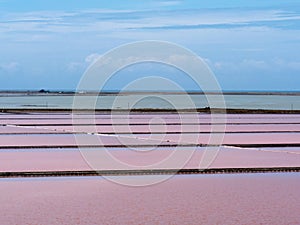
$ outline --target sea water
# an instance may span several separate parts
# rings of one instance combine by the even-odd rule
[[[94,109],[167,109],[180,109],[214,107],[219,105],[223,107],[222,104],[207,101],[214,95],[197,94],[186,96],[187,95],[169,94],[149,94],[129,94],[115,95],[93,96],[83,95],[76,98],[80,101],[80,108]],[[287,110],[300,110],[300,95],[275,95],[261,94],[257,95],[249,94],[228,94],[223,95],[226,108],[241,109],[264,109]],[[49,94],[39,95],[27,95],[0,95],[0,109],[9,109],[16,108],[18,109],[27,108],[72,109],[73,106],[74,96],[70,95]],[[186,100],[190,98],[193,104]]]

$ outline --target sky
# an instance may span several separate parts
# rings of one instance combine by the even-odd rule
[[[105,1],[95,0],[42,0],[0,0],[0,90],[37,90],[41,89],[56,90],[74,90],[89,65],[106,52],[120,45],[136,41],[151,40],[160,40],[175,43],[191,50],[204,60],[214,73],[222,89],[240,91],[252,90],[257,91],[300,91],[300,2],[296,0],[214,0],[207,1],[197,0],[116,0]],[[107,89],[121,89],[129,82],[143,76],[159,75],[171,79],[181,85],[184,89],[193,90],[197,88],[193,82],[176,70],[157,65],[138,65],[120,72],[106,85]]]

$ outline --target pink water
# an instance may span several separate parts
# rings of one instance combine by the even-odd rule
[[[300,140],[300,133],[229,133],[225,134],[222,140],[222,135],[218,134],[191,134],[185,133],[183,134],[166,134],[162,135],[158,134],[136,134],[131,136],[146,138],[150,138],[153,140],[160,140],[167,141],[184,144],[211,144],[210,140],[215,140],[212,138],[216,138],[218,144],[228,145],[251,144],[299,144]]]
[[[43,134],[39,135],[0,135],[0,140],[1,146],[6,147],[21,146],[25,147],[36,146],[60,146],[64,147],[69,146],[75,146],[78,144],[82,146],[99,145],[97,146],[108,145],[117,146],[121,144],[130,145],[142,145],[175,144],[211,144],[212,138],[216,137],[217,143],[220,144],[230,145],[249,144],[299,144],[300,140],[300,133],[228,133],[224,135],[224,139],[221,139],[223,135],[217,134],[190,134],[186,133],[184,134],[158,134],[144,135],[140,134],[119,136],[109,136],[81,135],[77,135],[77,143],[74,135],[47,135]]]
[[[112,183],[102,178],[91,177],[71,178],[38,178],[32,179],[22,178],[0,179],[0,225],[17,224],[185,224],[300,224],[300,173],[282,173],[280,174],[200,175],[178,175],[165,182],[155,185],[135,188]],[[65,170],[87,170],[91,169],[78,150],[62,148],[76,146],[78,143],[83,146],[98,144],[117,146],[121,144],[136,145],[134,151],[127,148],[110,148],[109,152],[117,159],[136,167],[154,165],[154,168],[170,168],[155,163],[164,160],[175,151],[192,151],[187,147],[176,148],[172,147],[157,148],[151,151],[139,151],[150,149],[137,147],[142,145],[173,144],[196,144],[209,142],[210,134],[187,134],[145,135],[97,136],[88,134],[75,136],[54,133],[72,131],[72,126],[61,125],[73,122],[70,114],[43,114],[20,115],[0,114],[0,124],[37,124],[33,127],[0,126],[0,147],[5,147],[0,150],[0,171],[42,171]],[[237,123],[227,125],[226,130],[235,134],[226,133],[223,144],[227,145],[242,144],[300,144],[300,133],[273,133],[269,131],[300,131],[300,115],[236,115],[228,115],[227,123]],[[300,167],[300,148],[251,148],[221,147],[219,153],[209,168],[256,167]],[[111,123],[127,124],[122,115],[96,115],[97,123],[108,124],[104,126],[97,126],[95,131],[106,132],[141,132],[180,132],[209,132],[212,126],[206,125],[197,126],[193,125],[148,125],[148,123],[181,122],[177,114],[137,114],[130,116],[130,123],[135,124],[146,123],[141,126],[120,126],[110,127]],[[198,147],[184,168],[198,168],[205,148]],[[211,119],[210,115],[197,115],[202,123],[209,123]],[[90,126],[79,126],[80,132],[95,132]],[[60,149],[30,149],[39,146],[49,147],[60,146]],[[85,123],[90,115],[81,115],[78,123]],[[194,115],[184,115],[184,121],[193,122]],[[150,177],[130,176],[123,179],[149,179]],[[104,164],[101,169],[115,169],[112,165]],[[19,149],[4,149],[15,146]],[[265,131],[268,133],[254,133],[257,131]],[[42,126],[50,123],[54,126]],[[237,133],[246,131],[251,133]],[[23,135],[12,135],[18,133]]]
[[[90,170],[90,167],[78,150],[69,150],[43,151],[39,150],[35,151],[25,151],[17,152],[11,150],[0,152],[0,171],[44,171],[67,170]],[[300,167],[300,151],[296,152],[292,151],[265,151],[257,149],[250,149],[230,148],[222,147],[219,152],[216,158],[210,166],[210,168],[240,168],[263,167]],[[142,166],[152,166],[156,169],[181,169],[179,168],[175,168],[171,165],[160,165],[159,163],[168,159],[168,157],[177,150],[170,148],[165,148],[149,151],[134,151],[129,149],[117,150],[111,149],[109,152],[115,159],[130,165],[129,169],[143,169]],[[197,148],[186,163],[183,168],[198,168],[202,158],[205,148]],[[95,168],[98,169],[116,169],[112,165],[101,163],[101,168]],[[193,151],[193,148],[181,148],[177,151]],[[181,162],[182,158],[178,157],[178,161]],[[100,149],[97,151],[105,151]],[[100,158],[98,162],[102,162]],[[88,149],[83,150],[88,152]]]
[[[32,179],[23,179],[1,180],[0,191],[0,200],[1,224],[5,225],[20,224],[88,224],[199,224],[270,224],[274,225],[285,224],[300,224],[300,181],[300,174],[271,174],[249,175],[197,175],[177,176],[165,182],[150,186],[136,188],[118,185],[103,179],[88,178]],[[131,177],[127,179],[143,179],[140,177]]]
[[[182,133],[189,132],[251,132],[280,132],[278,131],[285,132],[300,131],[300,124],[240,124],[227,124],[226,127],[221,126],[213,127],[210,125],[195,125],[191,124],[179,125],[162,125],[132,125],[128,126],[120,125],[107,125],[87,126],[79,126],[61,125],[45,126],[41,125],[35,126],[0,126],[0,134],[10,134],[25,133],[29,134],[40,133],[46,133],[69,132],[82,132],[117,133],[129,133],[158,132],[162,133],[169,132],[174,133],[178,132]]]
[[[128,137],[106,136],[84,135],[74,135],[70,134],[62,135],[61,134],[55,135],[56,134],[50,135],[41,134],[39,135],[0,135],[0,142],[2,147],[14,147],[12,146],[21,147],[38,147],[36,146],[47,147],[55,146],[68,147],[76,146],[78,145],[83,146],[100,145],[98,146],[108,145],[117,146],[122,144],[139,146],[140,145],[150,145],[167,144],[170,142],[164,142],[163,140],[138,138],[134,137]]]
[[[175,133],[178,132],[182,133],[189,132],[242,132],[256,132],[289,131],[300,131],[300,124],[278,124],[274,125],[264,124],[247,124],[237,125],[227,124],[226,127],[221,126],[213,127],[210,125],[195,125],[191,124],[179,125],[132,125],[128,126],[120,125],[107,125],[87,126],[74,126],[76,127],[68,126],[63,126],[59,125],[53,126],[40,126],[48,130],[67,131],[88,132],[96,131],[100,133],[130,133],[154,132],[152,133],[158,132],[163,133],[167,132],[171,132]]]
[[[51,129],[48,129],[44,127],[32,127],[26,126],[28,127],[12,126],[0,126],[0,134],[30,134],[47,133],[55,133],[60,132],[55,130],[59,130],[55,128]]]
[[[71,115],[55,115],[48,114],[44,115],[1,115],[0,124],[36,124],[40,125],[47,124],[81,124],[90,123],[94,122],[98,124],[129,124],[127,123],[136,124],[167,123],[211,123],[209,122],[218,123],[222,123],[226,122],[221,118],[227,118],[226,121],[227,123],[240,123],[244,124],[263,123],[289,123],[291,124],[300,123],[300,115],[261,115],[257,114],[249,115],[245,114],[245,115],[238,114],[234,115],[226,115],[226,117],[219,115],[212,116],[207,114],[186,114],[179,116],[175,114],[155,114],[151,115],[147,114],[136,114],[128,116],[124,115],[96,115],[95,120],[90,120],[94,118],[94,117],[90,115],[84,115],[76,116],[74,121]]]

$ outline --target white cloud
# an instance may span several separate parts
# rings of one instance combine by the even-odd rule
[[[74,72],[81,71],[84,69],[85,65],[84,63],[78,62],[70,62],[67,66],[67,70],[70,72]]]
[[[222,61],[210,63],[211,66],[217,71],[236,72],[241,74],[245,71],[249,72],[258,71],[270,71],[274,73],[284,70],[287,71],[300,71],[300,61],[289,61],[282,59],[277,59],[266,60],[246,59],[243,60],[238,62],[234,62]]]
[[[159,6],[170,6],[179,5],[183,3],[183,1],[179,0],[167,0],[165,1],[158,1],[157,4]]]
[[[244,60],[240,63],[241,68],[242,67],[248,68],[246,67],[261,69],[268,69],[269,67],[268,63],[266,63],[266,62],[262,60],[246,59]]]
[[[226,26],[239,25],[247,27],[252,24],[254,27],[256,22],[267,22],[293,20],[299,20],[300,16],[287,11],[275,10],[233,10],[199,10],[196,9],[184,10],[182,14],[175,10],[163,10],[158,14],[155,9],[143,10],[121,10],[101,9],[86,10],[70,12],[58,11],[41,11],[22,13],[6,14],[2,15],[0,32],[2,33],[15,31],[20,32],[51,32],[59,33],[82,32],[93,32],[98,31],[115,33],[116,30],[123,31],[127,29],[163,28],[183,29],[186,27],[190,29],[193,26],[212,26],[217,25]],[[168,1],[158,1],[157,4],[166,5],[171,5],[180,4],[182,1],[173,0]],[[257,26],[263,26],[258,24]]]
[[[89,64],[92,64],[93,63],[101,57],[101,55],[97,53],[93,53],[89,55],[85,58],[85,62]]]
[[[300,61],[296,62],[289,62],[288,66],[293,69],[298,70],[300,71]]]
[[[220,71],[233,72],[237,72],[241,74],[245,71],[265,70],[270,70],[272,67],[272,63],[261,60],[251,59],[244,59],[244,60],[237,62],[230,62],[224,61],[216,62],[211,64],[213,68]]]
[[[274,64],[278,67],[277,68],[283,69],[287,69],[300,71],[300,61],[287,61],[282,59],[278,59],[278,58],[274,60],[273,59]]]
[[[78,62],[71,62],[67,64],[67,70],[72,73],[80,71],[81,72],[86,69],[89,65],[95,62],[101,55],[97,53],[92,53],[85,57],[84,61]]]
[[[19,63],[15,62],[11,62],[7,63],[0,63],[0,70],[2,70],[7,73],[12,73],[18,71],[19,67]]]

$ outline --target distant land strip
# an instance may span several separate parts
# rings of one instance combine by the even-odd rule
[[[174,147],[204,147],[209,145],[197,144],[175,144],[169,143],[167,144],[146,144],[140,145],[142,144],[132,145],[119,144],[115,145],[114,144],[100,145],[80,145],[80,146],[76,144],[72,145],[44,145],[26,146],[20,145],[12,146],[0,146],[0,150],[3,149],[7,150],[10,149],[41,149],[39,148],[46,149],[63,149],[74,148],[72,149],[81,148],[146,148],[153,147],[157,148]]]
[[[148,108],[138,108],[127,110],[129,109],[82,109],[62,108],[58,108],[36,107],[36,108],[33,107],[29,108],[0,108],[0,113],[18,114],[41,113],[76,113],[74,114],[81,113],[106,113],[104,114],[111,113],[121,113],[119,114],[125,113],[126,115],[129,113],[170,113],[174,114],[187,113],[196,113],[194,112],[209,114],[267,114],[300,114],[300,110],[292,110],[288,109],[282,110],[274,109],[241,109],[229,108],[225,109],[215,108],[208,108],[210,107],[191,109],[170,109]]]
[[[265,167],[261,168],[219,168],[197,169],[156,169],[134,170],[97,170],[75,171],[36,171],[28,172],[30,171],[22,172],[0,172],[0,178],[37,177],[65,177],[88,176],[129,176],[152,175],[173,175],[196,174],[227,174],[250,173],[263,173],[296,172],[300,172],[300,167]]]
[[[183,122],[184,123],[176,122],[156,123],[150,123],[146,122],[142,123],[94,123],[29,123],[31,124],[13,123],[9,124],[9,123],[4,124],[0,124],[0,126],[9,126],[30,127],[37,127],[35,126],[44,127],[48,126],[52,127],[59,126],[57,127],[66,126],[74,126],[72,127],[81,126],[111,126],[134,126],[155,125],[206,125],[261,125],[259,124],[266,125],[296,125],[300,124],[300,120],[299,122],[255,122],[251,123],[247,122],[248,123],[238,122],[231,122],[225,123],[227,122],[220,123],[214,122],[216,123],[204,122],[197,123],[189,122],[191,123]]]
[[[200,134],[198,135],[205,134],[273,134],[284,133],[282,134],[291,133],[300,133],[300,130],[294,131],[282,130],[284,131],[223,131],[225,132],[219,131],[211,131],[213,132],[205,131],[204,132],[198,131],[182,131],[184,132],[177,131],[157,132],[150,132],[152,131],[146,132],[96,132],[92,133],[92,135],[128,135],[132,134],[137,135],[160,134]],[[50,129],[50,132],[10,132],[6,132],[0,133],[0,136],[9,135],[39,135],[64,135],[69,134],[67,135],[76,134],[88,134],[87,132],[83,132],[79,131],[80,132],[72,131],[60,131],[58,132],[54,130],[52,132]]]
[[[120,144],[116,145],[81,145],[79,146],[75,144],[73,145],[45,145],[25,146],[21,145],[11,146],[0,146],[0,150],[19,149],[80,149],[81,151],[85,151],[81,149],[103,148],[125,148],[123,149],[132,148],[158,148],[179,147],[220,147],[224,146],[245,148],[257,148],[276,147],[280,148],[281,147],[300,147],[300,142],[298,143],[278,143],[256,144],[225,144],[221,146],[212,145],[206,144],[175,144],[177,143],[171,144],[173,143],[167,144],[160,144],[154,145],[156,144],[130,145],[124,145]]]

